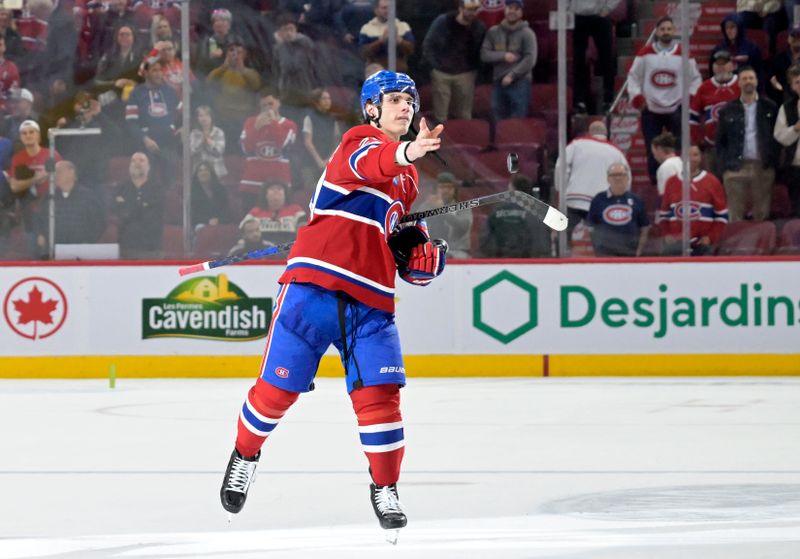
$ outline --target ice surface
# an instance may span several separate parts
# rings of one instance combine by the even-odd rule
[[[410,520],[396,547],[386,543],[369,504],[368,474],[343,380],[319,379],[315,392],[302,396],[268,440],[247,505],[229,525],[217,494],[234,439],[237,413],[253,380],[120,380],[112,391],[104,381],[0,380],[0,557],[117,558],[395,558],[731,559],[800,558],[800,378],[665,379],[411,379],[402,392],[407,449],[399,492]]]

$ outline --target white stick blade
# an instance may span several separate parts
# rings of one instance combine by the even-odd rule
[[[552,207],[550,207],[547,212],[543,220],[543,223],[552,229],[558,231],[562,231],[566,229],[568,224],[568,219],[564,214]]]

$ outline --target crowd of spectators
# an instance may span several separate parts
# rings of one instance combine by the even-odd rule
[[[364,77],[388,65],[389,0],[340,0],[308,3],[295,0],[194,0],[189,6],[192,122],[181,122],[184,71],[181,58],[180,3],[167,0],[25,0],[23,10],[0,10],[0,258],[37,258],[46,255],[49,222],[42,217],[51,170],[56,190],[56,242],[118,242],[123,258],[162,258],[162,233],[181,204],[181,131],[187,126],[191,157],[191,222],[195,231],[227,224],[241,236],[232,252],[289,241],[307,218],[304,208],[343,130],[358,121],[357,93]],[[710,55],[710,77],[705,82],[693,61],[688,77],[679,72],[680,50],[671,18],[662,18],[656,25],[655,41],[638,52],[628,77],[628,92],[639,109],[648,157],[648,172],[659,195],[653,227],[632,188],[631,171],[624,154],[607,140],[608,132],[600,122],[567,148],[566,183],[555,187],[565,197],[572,231],[581,221],[597,233],[596,254],[641,255],[648,239],[670,230],[668,214],[684,215],[667,203],[670,178],[682,169],[675,139],[680,137],[680,84],[686,78],[692,91],[692,139],[705,156],[703,172],[720,180],[725,209],[713,205],[715,220],[768,219],[773,185],[778,179],[790,187],[793,214],[800,217],[800,170],[798,106],[800,86],[800,31],[777,2],[738,1],[736,12],[720,21],[721,42]],[[395,63],[430,91],[430,105],[422,108],[433,122],[474,118],[476,85],[491,86],[490,123],[529,116],[541,40],[525,17],[527,0],[437,0],[409,8],[398,3]],[[574,108],[598,112],[608,109],[615,93],[616,57],[611,15],[624,0],[582,0],[574,2]],[[453,257],[553,256],[557,243],[512,207],[499,207],[475,220],[470,212],[430,222],[449,241]],[[433,174],[424,183],[423,205],[434,206],[468,196],[467,182],[451,173]],[[52,128],[75,129],[100,128],[101,136],[60,136],[55,167],[48,168],[47,131]],[[594,72],[603,79],[597,103],[590,94],[590,69],[583,55],[591,38],[597,51]],[[765,29],[770,38],[766,55],[746,37],[749,28]],[[539,177],[518,176],[506,188],[532,191]],[[788,26],[788,49],[775,39]],[[692,167],[693,178],[703,169]]]

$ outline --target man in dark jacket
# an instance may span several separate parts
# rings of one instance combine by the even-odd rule
[[[728,201],[729,214],[731,222],[743,219],[748,190],[751,194],[753,220],[766,220],[769,216],[779,148],[773,138],[773,132],[778,110],[772,101],[757,94],[757,76],[752,67],[744,67],[739,70],[740,98],[730,102],[721,109],[716,134],[716,153],[717,175],[722,177]]]
[[[120,186],[115,197],[115,210],[119,217],[119,244],[122,257],[132,259],[156,259],[161,257],[164,222],[164,187],[153,182],[150,176],[150,166],[148,156],[141,152],[132,154],[129,168],[130,180]]]
[[[73,162],[62,160],[55,164],[55,243],[77,244],[78,243],[96,243],[105,228],[105,215],[101,200],[95,192],[77,184],[78,175]],[[49,214],[46,204],[37,217],[37,245],[42,254],[47,254],[49,230]]]
[[[481,4],[480,0],[460,0],[458,12],[448,12],[437,17],[433,22],[423,42],[423,57],[431,67],[432,105],[435,120],[442,122],[447,120],[449,114],[456,118],[471,119],[477,71],[480,63],[480,51],[486,31],[484,24],[476,16]]]
[[[493,258],[520,258],[547,257],[551,256],[551,238],[550,231],[545,225],[526,210],[514,203],[503,203],[495,207],[488,217],[481,239],[481,250],[484,257]],[[530,193],[532,185],[531,179],[523,175],[515,175],[509,184],[509,191],[521,191]]]

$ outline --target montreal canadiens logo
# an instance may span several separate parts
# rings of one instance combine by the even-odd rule
[[[68,309],[67,299],[62,289],[55,283],[47,278],[39,277],[30,277],[22,280],[13,285],[6,295],[4,300],[3,309],[4,317],[11,330],[21,337],[35,341],[50,337],[60,329],[66,320]]]
[[[285,368],[281,367],[279,367],[275,369],[275,373],[278,377],[283,378],[288,378],[289,374],[289,370]]]
[[[622,204],[617,204],[607,207],[603,212],[603,218],[606,223],[618,226],[626,225],[632,221],[632,209],[630,206]]]
[[[391,233],[397,226],[404,209],[403,203],[396,199],[390,206],[387,211],[384,227],[385,237],[388,238]]]
[[[660,88],[670,88],[675,86],[677,82],[677,76],[674,72],[667,70],[662,70],[652,74],[651,78],[651,82],[655,87]]]
[[[701,207],[699,203],[692,201],[689,202],[677,204],[675,209],[676,215],[678,219],[685,219],[688,217],[689,222],[699,219],[701,214]]]

